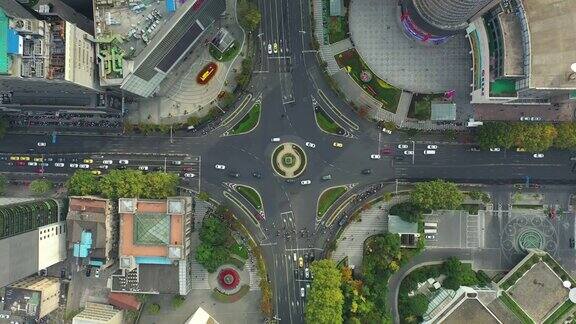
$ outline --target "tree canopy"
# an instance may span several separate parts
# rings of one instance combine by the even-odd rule
[[[562,123],[556,126],[557,136],[554,142],[554,146],[560,149],[576,149],[576,123]]]
[[[237,2],[237,12],[238,18],[240,25],[248,31],[253,31],[257,28],[260,23],[261,19],[261,14],[256,4],[255,4],[250,1],[246,0],[242,0]]]
[[[216,271],[219,266],[227,261],[230,256],[230,251],[227,245],[227,243],[230,237],[230,230],[221,220],[215,217],[207,217],[203,220],[199,235],[201,242],[196,251],[196,260],[206,268],[210,272]]]
[[[416,184],[414,190],[411,192],[410,201],[424,210],[451,209],[457,209],[462,203],[464,198],[462,193],[459,189],[456,184],[444,181],[445,180],[433,180],[435,181],[424,182]]]
[[[389,215],[393,215],[401,217],[405,221],[415,223],[421,220],[423,211],[419,206],[410,201],[406,201],[392,206],[389,212]]]
[[[34,195],[42,195],[48,192],[53,188],[53,182],[47,179],[38,179],[33,181],[30,184],[30,189]]]
[[[217,217],[208,217],[203,220],[202,226],[200,230],[200,237],[201,241],[211,245],[220,246],[225,244],[230,234],[229,230]]]
[[[0,176],[0,195],[3,195],[6,189],[7,181],[5,177],[1,175]]]
[[[456,290],[461,286],[473,286],[479,283],[476,273],[472,270],[470,266],[464,265],[460,260],[455,257],[451,257],[444,261],[442,268],[442,272],[447,276],[443,282],[443,286],[448,289]]]
[[[314,261],[311,265],[311,270],[314,274],[314,282],[308,295],[306,302],[305,314],[306,322],[310,323],[327,324],[336,324],[343,323],[342,313],[344,298],[340,289],[341,281],[341,274],[332,260],[324,259],[325,260]]]
[[[0,118],[0,139],[2,139],[6,133],[8,129],[9,124],[7,120],[5,118],[1,117]]]
[[[69,195],[75,195],[79,196],[100,194],[99,182],[97,176],[93,174],[89,171],[83,170],[77,170],[72,176],[69,180],[67,186]]]
[[[562,149],[571,149],[576,148],[576,123],[562,123],[555,125],[548,123],[535,123],[517,122],[513,123],[501,122],[487,122],[478,128],[476,134],[476,139],[483,150],[494,147],[498,147],[508,149],[513,146],[526,149],[529,152],[542,152],[547,150],[553,146]]]

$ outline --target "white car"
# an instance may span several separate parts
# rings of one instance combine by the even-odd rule
[[[139,166],[138,169],[142,171],[148,171],[148,166]]]
[[[310,275],[309,270],[308,268],[305,268],[305,273],[304,271],[305,275],[305,278],[308,279],[309,277],[309,273]]]
[[[376,160],[381,159],[381,155],[377,154],[373,154],[369,156],[371,157],[369,158]]]
[[[301,183],[301,185],[307,185],[311,184],[311,180],[303,180],[299,183]]]
[[[386,133],[387,134],[392,134],[392,131],[386,128],[382,128],[382,132]]]
[[[490,148],[490,152],[500,152],[501,149],[498,147],[494,147],[496,148]]]
[[[278,137],[274,137],[276,138],[272,138],[271,141],[272,142],[280,142],[280,138]]]
[[[91,167],[87,164],[79,164],[79,167],[82,169],[88,169]]]
[[[335,147],[342,148],[343,146],[343,144],[339,142],[333,142],[333,146]]]
[[[45,147],[46,145],[46,143],[44,142],[39,142],[38,141],[37,146],[41,147]]]
[[[409,150],[405,150],[403,153],[406,155],[414,155],[414,151]]]
[[[73,163],[69,164],[69,167],[72,168],[78,168],[79,166],[79,165],[75,163]]]
[[[279,44],[275,43],[273,45],[273,51],[274,53],[278,53],[278,45]]]
[[[439,147],[436,145],[427,145],[427,149],[430,150],[435,150]]]
[[[215,169],[222,170],[224,170],[226,168],[225,165],[217,164],[215,165]]]
[[[406,144],[399,144],[398,147],[398,149],[407,149],[409,146]]]
[[[535,158],[543,158],[544,156],[545,155],[541,153],[537,153],[532,156]]]
[[[268,44],[268,54],[272,54],[273,53],[272,48],[272,44]]]
[[[196,176],[195,175],[194,173],[184,173],[184,177],[188,178],[192,178]]]
[[[125,165],[129,164],[129,160],[119,160],[119,164],[121,164]]]
[[[310,142],[306,142],[305,144],[306,146],[311,148],[315,148],[316,146],[314,143]]]
[[[27,163],[29,167],[30,166],[37,166],[37,162],[34,162],[32,161]]]
[[[181,161],[177,160],[171,162],[173,166],[174,165],[180,165],[183,163]]]
[[[94,277],[97,278],[99,278],[99,272],[100,268],[96,268]]]
[[[302,287],[300,289],[300,294],[302,298],[305,298],[305,289],[306,288]]]
[[[111,160],[103,160],[102,163],[108,165],[114,164],[113,163],[113,161]]]
[[[66,165],[63,163],[55,163],[54,166],[57,167],[63,167]]]

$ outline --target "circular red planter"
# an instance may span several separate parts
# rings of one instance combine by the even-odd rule
[[[240,281],[240,279],[239,275],[237,271],[231,268],[225,268],[220,271],[218,275],[218,280],[221,287],[226,290],[230,290],[235,289],[238,285]]]

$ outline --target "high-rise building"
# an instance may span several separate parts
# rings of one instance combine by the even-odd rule
[[[66,226],[59,202],[52,199],[12,203],[0,206],[0,260],[2,260],[0,268],[0,288],[13,282],[31,275],[61,261],[66,258]]]
[[[422,42],[432,44],[440,44],[448,40],[452,36],[464,30],[468,25],[471,19],[480,15],[501,0],[401,0],[402,15],[401,20],[405,32],[410,36]]]
[[[38,5],[34,8],[26,7],[13,0],[0,0],[0,91],[12,93],[12,101],[1,104],[9,109],[32,108],[29,106],[56,106],[82,108],[93,108],[97,105],[95,96],[98,91],[95,46],[91,30],[81,29],[92,26],[84,21],[78,23],[69,21],[61,17],[74,17],[71,13],[67,14],[61,9],[59,14],[52,11],[56,8],[48,4]]]

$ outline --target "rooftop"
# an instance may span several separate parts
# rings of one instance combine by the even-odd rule
[[[493,324],[500,323],[491,312],[477,299],[472,299],[468,298],[458,306],[452,312],[442,323],[445,324],[459,324],[463,323],[472,324],[488,324],[495,323]]]
[[[572,89],[576,88],[576,80],[568,80],[567,75],[570,71],[570,65],[576,62],[576,34],[573,27],[576,20],[576,1],[540,0],[522,0],[526,15],[530,37],[530,88],[559,88]]]
[[[418,225],[417,223],[413,223],[407,222],[403,220],[399,216],[389,215],[388,218],[388,224],[389,232],[393,233],[402,234],[408,234],[412,233],[413,234],[418,233]]]
[[[535,264],[507,291],[510,296],[531,318],[537,322],[541,322],[558,307],[567,300],[568,296],[569,290],[563,287],[561,278],[544,262],[540,261]]]
[[[519,76],[524,74],[523,69],[523,51],[520,24],[518,17],[512,13],[505,13],[503,12],[498,15],[498,19],[501,27],[504,51],[504,76]]]

